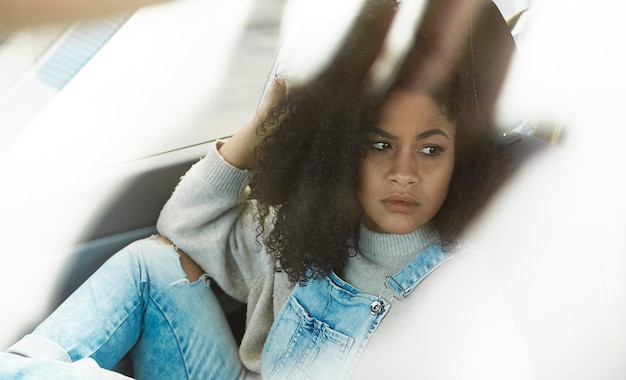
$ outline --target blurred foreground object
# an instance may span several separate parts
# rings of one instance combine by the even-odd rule
[[[624,5],[610,0],[588,1],[579,0],[569,1],[543,0],[534,6],[520,50],[500,102],[500,123],[505,124],[523,115],[534,122],[564,125],[560,147],[534,157],[497,197],[468,236],[486,252],[517,316],[519,328],[527,343],[534,367],[533,379],[626,379],[626,235],[626,201],[626,158],[622,152],[626,131],[623,126],[623,90],[626,85],[626,58],[623,53],[626,47],[621,25]]]
[[[231,134],[254,110],[264,78],[275,54],[282,3],[274,0],[225,2],[220,0],[179,0],[142,8],[103,30],[103,21],[118,18],[111,16],[62,25],[58,29],[41,24],[32,29],[42,28],[57,36],[28,33],[33,39],[21,47],[17,39],[24,35],[22,31],[2,45],[0,51],[0,171],[4,178],[0,192],[0,235],[6,248],[0,256],[0,292],[5,313],[0,317],[0,346],[6,347],[48,314],[50,306],[72,278],[73,269],[94,258],[93,244],[107,243],[102,251],[112,253],[118,250],[109,242],[150,229],[179,177],[207,151],[205,143]],[[25,58],[12,61],[9,56]]]

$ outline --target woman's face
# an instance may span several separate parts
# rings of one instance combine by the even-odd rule
[[[364,222],[366,227],[373,231],[385,233],[403,234],[412,232],[426,224],[436,215],[446,198],[455,160],[455,126],[444,114],[431,97],[426,92],[396,91],[390,95],[383,107],[380,121],[376,129],[370,134],[366,157],[362,161],[359,173],[359,184],[357,195],[364,212]]]

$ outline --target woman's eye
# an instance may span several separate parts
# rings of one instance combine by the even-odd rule
[[[377,150],[386,150],[391,148],[391,146],[389,143],[385,142],[374,142],[376,143],[372,143],[372,147]]]
[[[434,157],[439,155],[442,151],[442,149],[436,146],[428,146],[423,148],[418,152],[425,154],[425,155]]]

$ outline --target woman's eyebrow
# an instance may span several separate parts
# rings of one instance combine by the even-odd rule
[[[444,137],[449,140],[449,136],[442,130],[438,128],[434,129],[432,129],[425,131],[421,133],[417,136],[417,140],[419,140],[427,138],[434,135],[440,135]]]
[[[449,140],[449,136],[442,129],[436,128],[425,131],[421,133],[417,136],[416,140],[421,140],[429,137],[435,135],[440,135],[444,137]],[[372,132],[377,134],[383,137],[393,140],[399,137],[379,128],[374,128]]]
[[[393,140],[398,138],[397,136],[390,133],[386,131],[376,127],[374,129],[373,127],[372,133],[374,133],[383,137]]]

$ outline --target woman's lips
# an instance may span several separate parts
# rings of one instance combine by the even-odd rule
[[[420,204],[412,197],[404,195],[390,195],[392,196],[385,197],[382,202],[386,209],[392,212],[408,213],[414,211]]]

